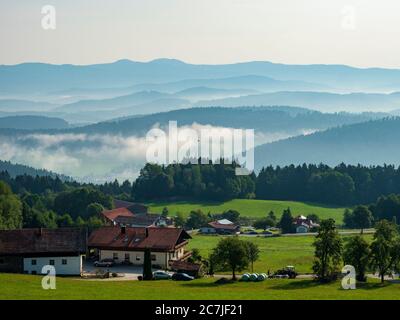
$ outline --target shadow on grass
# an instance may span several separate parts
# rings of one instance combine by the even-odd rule
[[[225,280],[227,281],[222,282],[218,282],[218,280],[213,282],[199,283],[192,283],[194,282],[185,283],[185,286],[190,287],[201,287],[205,288],[210,287],[222,287],[231,285],[237,283],[241,283],[238,281],[234,281],[230,279]]]
[[[280,290],[284,289],[285,290],[291,290],[306,289],[316,287],[324,284],[322,284],[314,280],[306,280],[292,281],[288,280],[288,282],[276,285],[271,286],[271,289]]]
[[[370,290],[374,290],[388,287],[393,285],[393,283],[388,281],[383,282],[385,283],[365,283],[357,282],[357,289]]]

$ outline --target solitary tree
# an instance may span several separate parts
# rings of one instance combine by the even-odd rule
[[[279,224],[280,229],[281,227],[282,233],[291,233],[294,231],[293,222],[293,218],[289,207],[288,209],[284,210],[280,221]]]
[[[162,211],[162,212],[161,216],[165,218],[167,218],[169,213],[169,211],[167,207],[164,207]]]
[[[363,229],[372,227],[371,226],[373,221],[373,217],[371,211],[365,206],[357,206],[353,211],[353,218],[354,226],[361,229],[361,234],[363,233]]]
[[[268,217],[264,218],[261,218],[256,220],[253,224],[253,226],[257,229],[261,229],[265,230],[269,227],[271,227],[275,226],[275,224],[273,220]]]
[[[369,264],[369,259],[370,251],[368,243],[362,236],[358,235],[350,238],[345,244],[344,248],[343,257],[344,263],[354,266],[356,270],[356,279],[359,281],[366,281],[366,270]]]
[[[193,229],[197,229],[202,227],[206,225],[208,222],[208,218],[206,214],[204,214],[201,210],[197,210],[195,211],[191,211],[189,217],[186,222],[186,226]]]
[[[268,214],[267,217],[274,221],[275,222],[274,225],[276,225],[277,219],[275,214],[274,211],[271,210]]]
[[[151,253],[150,249],[146,248],[144,252],[144,256],[143,273],[143,280],[152,280],[153,278],[152,270]]]
[[[336,229],[334,219],[328,219],[322,221],[315,240],[313,244],[315,248],[315,260],[313,266],[314,271],[321,282],[327,282],[335,279],[340,269],[339,269],[341,260],[342,250],[342,241]]]
[[[248,267],[249,261],[247,254],[245,243],[237,237],[229,237],[223,239],[218,242],[217,246],[213,249],[212,258],[212,264],[217,266],[224,270],[230,269],[232,272],[232,279],[236,281],[236,272],[244,269]]]
[[[178,212],[174,219],[174,223],[176,227],[184,227],[185,223],[186,223],[186,219],[184,218],[183,214]]]
[[[254,262],[258,260],[260,251],[258,246],[254,243],[249,241],[245,241],[245,246],[247,254],[248,259],[251,264],[251,271],[254,272],[254,267],[253,269]]]
[[[399,258],[400,250],[400,243],[398,237],[398,232],[394,225],[386,220],[382,220],[375,225],[376,231],[374,235],[374,239],[371,245],[371,268],[379,274],[379,275],[383,284],[385,275],[390,275],[394,270],[398,269]]]

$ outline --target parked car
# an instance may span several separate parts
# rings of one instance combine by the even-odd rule
[[[189,274],[183,273],[176,273],[172,275],[172,280],[181,281],[190,281],[195,279],[194,277],[187,275]]]
[[[153,272],[153,279],[156,280],[168,280],[172,278],[171,274],[167,272],[162,270],[158,270],[158,271]]]
[[[95,261],[94,264],[95,267],[112,267],[114,265],[114,261],[111,259],[103,259],[99,261]]]

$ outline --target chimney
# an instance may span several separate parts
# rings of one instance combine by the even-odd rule
[[[149,232],[147,226],[145,229],[145,237],[147,238],[149,236]]]
[[[124,234],[122,235],[126,234],[126,226],[121,226],[121,234]]]

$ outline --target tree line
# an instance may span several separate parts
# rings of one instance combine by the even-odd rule
[[[345,241],[341,238],[335,226],[335,221],[331,219],[322,220],[317,236],[313,244],[315,248],[315,258],[313,266],[313,270],[318,280],[322,282],[327,282],[336,280],[341,271],[342,263],[353,266],[355,269],[357,281],[366,281],[366,274],[368,271],[378,274],[383,283],[385,276],[390,276],[400,271],[400,238],[398,226],[386,220],[379,221],[375,226],[376,231],[370,244],[363,236],[359,235],[347,238]]]

